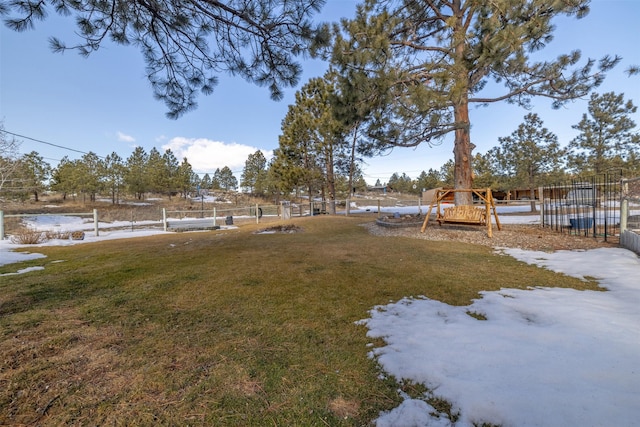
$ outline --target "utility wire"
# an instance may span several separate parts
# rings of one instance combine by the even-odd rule
[[[23,138],[36,142],[59,148],[70,151],[76,152],[82,154],[90,154],[87,152],[67,147],[52,143],[37,139],[5,130],[2,130],[2,132],[12,135],[16,137]],[[98,156],[98,157],[103,158],[102,156]]]
[[[83,154],[90,154],[87,152],[75,149],[52,143],[37,139],[5,130],[0,131],[20,138],[24,138],[32,141],[44,144],[58,148]],[[374,178],[380,178],[392,173],[377,173],[371,172],[366,174],[363,173],[363,176]],[[213,172],[194,172],[199,175],[203,175],[208,173],[213,175]],[[243,170],[238,170],[236,171],[232,171],[232,173],[241,173]],[[105,158],[102,156],[97,156],[100,158]],[[413,171],[408,172],[418,172],[418,170]],[[53,158],[49,160],[54,160]]]

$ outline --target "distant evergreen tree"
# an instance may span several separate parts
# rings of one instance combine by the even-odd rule
[[[234,190],[238,188],[238,183],[237,179],[233,174],[233,173],[229,167],[226,166],[221,169],[215,171],[219,173],[218,174],[217,179],[219,183],[221,189],[228,191]]]
[[[170,149],[166,149],[162,157],[164,169],[164,174],[162,177],[162,191],[168,194],[170,199],[171,199],[173,193],[178,192],[182,189],[182,177],[178,177],[179,164],[178,160]],[[189,164],[189,172],[186,176],[187,184],[189,181],[191,169]]]
[[[95,203],[97,194],[100,192],[103,187],[103,173],[104,167],[100,158],[96,153],[90,152],[83,155],[79,161],[75,162],[75,168],[74,175],[76,175],[79,185],[80,191],[85,195],[89,195],[89,200]]]
[[[22,156],[18,162],[20,165],[20,174],[22,178],[22,188],[26,191],[32,193],[36,202],[39,200],[38,194],[46,189],[46,183],[50,176],[52,170],[50,166],[37,152],[33,151]]]
[[[583,114],[581,121],[572,127],[580,132],[569,144],[569,150],[568,161],[570,168],[576,172],[589,173],[601,173],[613,168],[622,168],[632,159],[637,159],[640,149],[640,133],[634,130],[636,123],[629,117],[636,112],[638,108],[629,100],[624,102],[624,94],[616,94],[612,92],[601,94],[593,93],[588,104],[588,114]]]
[[[562,162],[565,152],[559,145],[557,136],[544,127],[541,119],[534,113],[529,113],[524,118],[524,122],[509,136],[499,138],[500,144],[492,154],[495,158],[495,163],[500,169],[502,174],[511,177],[511,183],[516,187],[522,186],[528,189],[532,212],[536,212],[535,189],[540,183],[539,179],[541,175],[562,168]]]
[[[141,200],[146,192],[150,191],[150,178],[147,173],[149,156],[142,147],[139,146],[135,148],[133,153],[127,159],[125,163],[125,167],[124,182],[130,193],[134,195],[139,200]]]
[[[200,183],[201,189],[207,190],[211,190],[212,188],[212,181],[211,176],[207,173],[201,178]]]
[[[167,171],[165,167],[165,163],[160,152],[153,146],[149,153],[145,169],[145,174],[149,183],[148,191],[158,194],[162,194],[165,190],[167,185]]]
[[[266,167],[267,162],[263,153],[259,150],[254,153],[249,155],[242,173],[240,186],[248,190],[249,193],[259,195],[263,195],[266,189],[267,170]]]
[[[475,153],[473,161],[474,187],[479,188],[491,188],[495,190],[500,187],[499,180],[498,181],[499,175],[496,173],[494,165],[495,163],[488,153],[484,155],[480,153]]]
[[[103,163],[104,171],[103,176],[104,180],[104,184],[111,194],[112,204],[118,203],[119,194],[125,180],[125,166],[123,160],[116,152],[113,152],[105,158]]]
[[[434,169],[430,168],[428,172],[422,171],[417,180],[417,184],[421,191],[436,188],[440,185],[440,175],[438,171]]]
[[[187,198],[190,192],[192,191],[200,184],[199,179],[197,174],[194,174],[191,164],[188,161],[186,157],[184,157],[181,163],[176,169],[175,176],[175,181],[176,189],[181,192],[182,197]]]
[[[65,155],[60,161],[57,166],[52,172],[51,179],[50,188],[54,191],[61,193],[65,201],[68,195],[74,195],[78,190],[78,183],[76,178],[75,180],[75,164]]]
[[[448,160],[440,169],[439,174],[441,181],[442,187],[454,188],[455,164],[453,160]]]
[[[221,177],[220,179],[221,172],[220,168],[217,168],[214,172],[211,182],[211,188],[214,190],[220,190],[222,189],[221,182]]]
[[[413,181],[406,173],[402,173],[402,175],[397,174],[399,173],[395,173],[389,178],[388,185],[393,191],[404,193],[410,193],[414,192],[412,186],[413,188]]]

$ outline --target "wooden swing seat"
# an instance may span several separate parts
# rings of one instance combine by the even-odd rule
[[[501,227],[490,187],[485,189],[436,189],[430,206],[421,229],[422,234],[425,231],[433,208],[436,207],[436,221],[441,225],[444,223],[453,223],[486,226],[488,237],[492,238],[492,232],[491,209],[499,231]],[[484,207],[468,205],[458,205],[441,209],[441,202],[447,195],[459,192],[473,193],[482,202]]]
[[[463,224],[486,225],[486,209],[467,205],[460,205],[458,206],[449,207],[443,209],[443,215],[437,219],[439,224],[446,223],[459,223]]]

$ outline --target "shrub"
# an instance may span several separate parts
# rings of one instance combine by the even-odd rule
[[[46,239],[49,240],[57,239],[60,240],[67,240],[71,237],[69,232],[59,231],[49,230],[45,232]]]
[[[47,234],[43,232],[28,228],[21,228],[15,233],[11,236],[12,243],[19,244],[39,244],[47,241],[48,239]]]

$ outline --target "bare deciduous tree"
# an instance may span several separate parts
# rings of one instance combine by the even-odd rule
[[[20,143],[15,138],[4,131],[4,125],[0,122],[0,191],[2,191],[6,182],[13,178],[19,165],[17,160]]]

